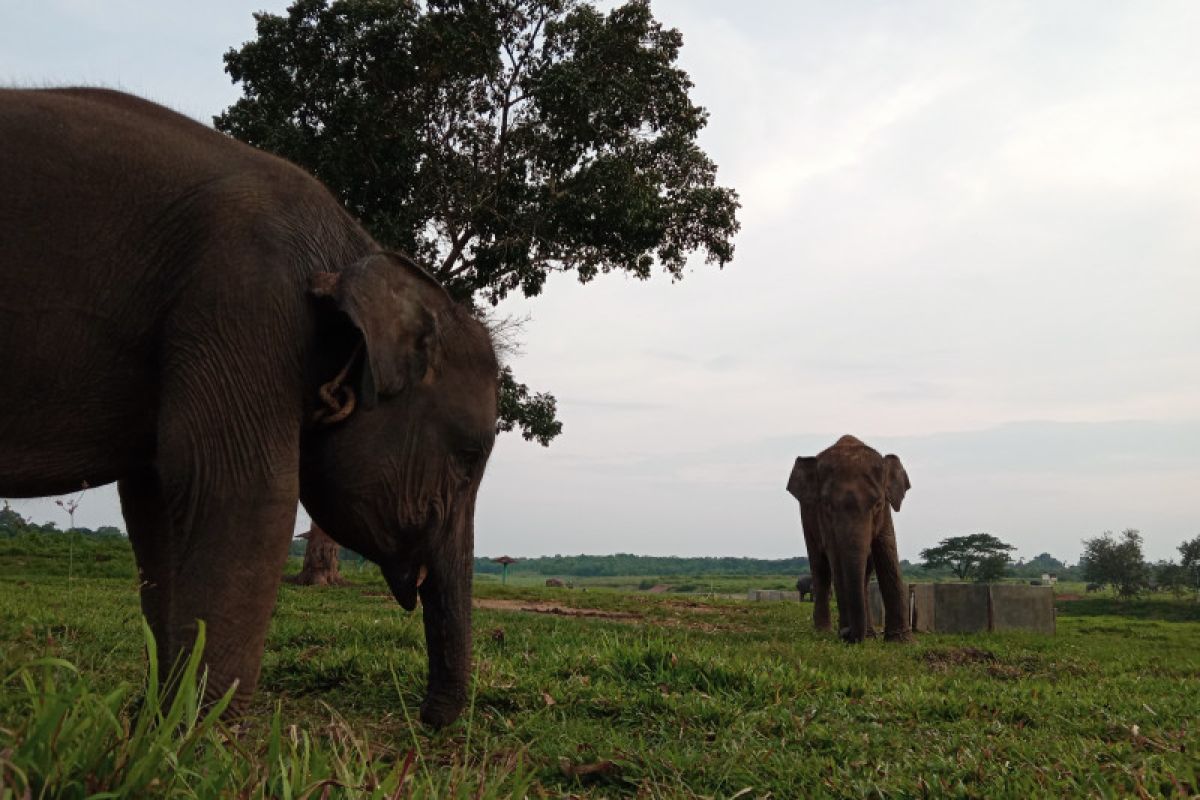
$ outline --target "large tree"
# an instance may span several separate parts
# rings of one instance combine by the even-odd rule
[[[735,191],[716,185],[716,166],[696,142],[708,114],[690,100],[691,79],[676,64],[683,37],[655,20],[646,1],[634,0],[605,13],[581,0],[297,0],[284,16],[256,13],[257,39],[225,54],[226,70],[245,95],[213,121],[218,129],[305,166],[327,184],[383,245],[414,253],[460,300],[494,304],[514,291],[537,296],[553,272],[572,272],[585,283],[600,273],[618,269],[645,279],[656,265],[674,277],[682,277],[689,254],[699,250],[720,266],[732,258],[738,201]],[[502,424],[546,443],[559,431],[551,396],[531,392],[505,371]]]
[[[1137,529],[1125,529],[1118,540],[1109,530],[1097,538],[1083,540],[1084,550],[1080,560],[1084,578],[1088,583],[1112,584],[1120,596],[1129,597],[1138,594],[1147,584],[1150,576],[1148,568],[1143,559],[1141,534]]]
[[[571,272],[583,283],[614,269],[645,279],[657,268],[681,278],[691,253],[702,250],[707,261],[723,265],[732,258],[739,203],[735,191],[716,184],[716,166],[696,142],[708,114],[688,97],[693,82],[676,64],[683,36],[655,20],[647,0],[632,0],[605,13],[583,0],[297,0],[284,15],[256,13],[257,38],[225,55],[226,70],[244,96],[213,121],[217,129],[298,163],[320,178],[383,245],[413,253],[459,299],[477,306],[494,305],[514,291],[535,297],[553,272]],[[506,365],[501,372],[500,426],[547,445],[561,430],[553,395],[529,390]]]
[[[974,579],[981,581],[994,580],[1003,577],[1010,559],[1008,554],[1016,548],[987,533],[945,538],[935,547],[922,550],[920,554],[926,569],[950,568],[960,580]]]

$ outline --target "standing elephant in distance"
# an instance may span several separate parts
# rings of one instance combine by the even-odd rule
[[[236,685],[229,714],[244,710],[258,679],[263,649],[300,501],[329,537],[376,562],[399,604],[412,611],[420,598],[428,656],[428,682],[420,718],[436,726],[453,722],[467,702],[471,656],[471,595],[475,500],[496,432],[499,369],[488,330],[421,268],[403,255],[385,252],[318,181],[294,166],[148,101],[114,91],[91,89],[0,91],[0,497],[36,497],[116,482],[139,573],[141,608],[156,638],[160,668],[165,672],[196,642],[199,622],[207,624],[205,699],[212,700]]]
[[[813,577],[811,574],[798,577],[796,584],[796,588],[798,592],[800,601],[804,601],[806,594],[811,601],[813,598]]]
[[[814,582],[814,624],[818,630],[829,630],[829,584],[831,579],[839,610],[839,635],[847,642],[856,643],[873,634],[867,601],[867,583],[872,566],[877,573],[885,611],[885,639],[892,641],[911,640],[907,591],[902,581],[891,512],[898,511],[911,483],[897,455],[883,455],[848,434],[817,456],[796,458],[786,489],[799,501],[803,529]]]

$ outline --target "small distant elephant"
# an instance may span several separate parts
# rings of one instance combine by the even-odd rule
[[[244,711],[258,680],[264,646],[300,502],[329,537],[376,562],[397,602],[411,611],[420,598],[428,656],[428,684],[419,716],[431,725],[447,725],[465,708],[471,679],[471,599],[475,500],[496,432],[499,368],[488,330],[426,271],[404,255],[385,252],[318,181],[295,166],[151,102],[108,89],[0,89],[0,497],[38,497],[116,482],[139,574],[141,609],[155,637],[162,674],[195,644],[200,621],[206,624],[207,701],[236,686],[228,715]]]
[[[804,601],[806,594],[810,600],[813,599],[813,578],[811,574],[798,577],[796,584],[796,588],[799,594],[799,600]]]
[[[566,585],[564,583],[561,579],[555,578],[550,578],[545,581],[545,587],[551,587],[562,588]]]
[[[847,642],[856,643],[873,634],[867,600],[867,583],[872,566],[877,573],[885,611],[885,639],[892,641],[911,641],[907,592],[902,580],[891,513],[899,510],[911,483],[897,455],[883,456],[853,436],[846,435],[816,456],[796,458],[786,489],[799,501],[802,523],[813,578],[814,624],[819,631],[830,629],[829,590],[832,581],[839,612],[839,635]]]
[[[1042,586],[1043,582],[1042,581],[1037,579],[1034,579],[1029,581],[1029,585],[1032,586]]]
[[[1086,592],[1089,593],[1098,592],[1103,591],[1104,585],[1100,583],[1088,583],[1086,586]]]

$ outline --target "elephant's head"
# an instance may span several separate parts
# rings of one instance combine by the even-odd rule
[[[310,368],[314,395],[322,398],[302,442],[301,499],[314,520],[337,541],[377,563],[399,603],[410,611],[421,597],[430,662],[429,689],[421,715],[436,725],[454,720],[465,702],[470,658],[470,588],[472,571],[475,500],[496,432],[498,365],[487,329],[466,310],[454,302],[433,278],[402,256],[375,253],[338,273],[318,273],[311,285],[317,307],[316,350]]]
[[[869,530],[874,516],[883,512],[885,502],[898,512],[911,484],[899,458],[893,455],[884,456],[852,436],[843,436],[832,446],[815,456],[796,458],[786,489],[804,506],[810,507],[819,515],[823,528],[831,527],[836,529],[863,528]]]

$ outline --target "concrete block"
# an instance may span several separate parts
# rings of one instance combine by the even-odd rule
[[[935,614],[936,628],[939,633],[965,633],[984,632],[988,630],[989,616],[989,593],[987,584],[956,583],[936,584],[936,610]]]
[[[882,631],[884,627],[884,609],[881,591],[877,581],[872,581],[868,583],[867,600],[867,604],[870,623],[877,631]]]
[[[934,584],[910,584],[910,612],[912,617],[911,626],[914,631],[935,632],[935,617]]]
[[[1026,630],[1053,635],[1055,631],[1053,591],[1050,587],[1004,584],[939,583],[935,584],[914,584],[909,588],[913,631],[940,633],[966,633],[1011,630]]]
[[[914,586],[917,630],[940,633],[965,633],[984,632],[989,629],[989,594],[987,585],[966,583],[939,583]]]
[[[764,602],[769,601],[786,601],[799,602],[799,593],[795,591],[767,590],[752,589],[748,591],[747,599],[750,601]]]
[[[991,631],[1022,630],[1051,635],[1056,634],[1056,625],[1053,588],[1049,586],[1036,587],[1024,585],[994,584],[989,586],[991,602]]]

